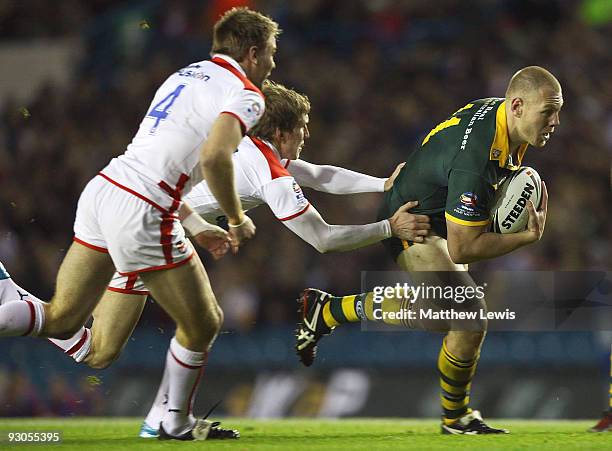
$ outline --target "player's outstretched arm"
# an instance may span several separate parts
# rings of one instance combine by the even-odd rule
[[[306,212],[295,218],[283,222],[289,229],[320,252],[324,253],[338,251],[346,251],[366,246],[378,242],[391,236],[391,228],[388,220],[363,225],[329,225],[311,204]]]
[[[407,210],[415,206],[417,202],[410,202],[396,211],[392,218],[374,223],[361,225],[329,225],[312,205],[301,215],[292,219],[283,222],[287,227],[322,253],[337,251],[347,251],[367,246],[393,236],[403,239],[407,239],[421,242],[429,229],[429,217],[409,214]]]
[[[230,225],[230,234],[239,244],[243,241],[252,237],[255,233],[255,226],[248,216],[243,213],[241,203],[235,187],[232,155],[242,139],[242,126],[237,118],[229,114],[221,114],[214,123],[210,133],[200,152],[200,161],[202,172],[212,193],[227,217]]]
[[[391,187],[395,178],[403,166],[404,162],[397,166],[392,174],[389,178],[381,178],[375,177],[340,167],[328,165],[319,165],[307,162],[303,160],[291,160],[287,168],[291,174],[301,186],[308,187],[318,191],[341,195],[346,194],[350,194],[388,191]]]
[[[523,246],[539,241],[543,234],[546,218],[548,196],[544,182],[542,182],[542,189],[543,195],[540,209],[536,210],[532,202],[528,201],[529,220],[527,230],[518,233],[502,234],[487,232],[488,226],[466,226],[447,220],[447,240],[449,253],[454,263],[465,264],[496,257],[509,253]]]

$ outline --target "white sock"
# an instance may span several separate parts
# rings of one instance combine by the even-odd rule
[[[87,356],[91,348],[92,338],[91,330],[83,326],[75,335],[68,339],[64,340],[50,338],[48,340],[63,350],[65,354],[73,358],[78,363],[82,362]]]
[[[3,305],[9,302],[16,301],[16,300],[23,301],[29,300],[37,302],[43,302],[38,298],[27,291],[15,283],[12,278],[6,278],[1,280],[0,281],[0,305]]]
[[[0,336],[6,337],[13,336],[21,336],[26,335],[37,336],[43,328],[44,322],[44,310],[43,303],[28,300],[26,301],[14,301],[6,303],[0,307]]]
[[[37,335],[41,331],[44,324],[44,309],[42,306],[42,301],[15,283],[0,263],[0,273],[4,278],[0,280],[0,336],[4,336]],[[18,303],[7,308],[3,307],[16,302]]]
[[[202,369],[208,353],[190,351],[179,344],[173,336],[166,359],[166,365],[168,373],[168,400],[167,409],[162,420],[165,431],[171,435],[178,436],[192,429],[195,423],[194,419],[191,413],[196,390],[202,373]]]
[[[91,346],[91,331],[83,327],[73,336],[68,340],[48,339],[53,343],[62,349],[66,354],[70,356],[77,362],[81,362],[89,353]],[[0,306],[18,299],[21,301],[30,301],[40,303],[45,303],[18,285],[10,277],[0,280]],[[3,268],[0,268],[1,273]]]
[[[145,423],[152,428],[158,429],[167,409],[168,397],[168,391],[169,369],[166,364],[163,374],[161,382],[153,404],[145,419]]]

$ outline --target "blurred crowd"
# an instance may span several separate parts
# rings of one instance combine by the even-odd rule
[[[47,379],[47,384],[35,384],[26,371],[15,369],[9,370],[0,366],[0,417],[67,416],[100,415],[105,407],[102,391],[94,379],[78,378],[71,380],[65,375],[61,374],[50,375]]]
[[[235,4],[247,4],[274,17],[282,27],[274,79],[307,94],[311,100],[310,133],[302,158],[313,162],[340,165],[381,177],[389,175],[432,127],[472,99],[504,95],[506,84],[515,70],[528,65],[543,65],[560,79],[565,100],[560,126],[544,151],[530,149],[523,163],[534,166],[546,181],[550,196],[548,222],[543,241],[492,263],[474,265],[481,268],[536,270],[582,270],[610,268],[610,161],[612,145],[612,60],[608,44],[612,41],[612,22],[597,20],[586,14],[584,0],[436,0],[399,0],[209,1],[186,0],[57,2],[0,0],[0,40],[13,40],[80,36],[86,48],[84,60],[74,62],[72,82],[68,89],[46,84],[24,106],[11,97],[0,99],[0,258],[17,281],[46,299],[51,295],[58,266],[71,240],[76,201],[83,186],[113,157],[125,151],[159,84],[176,69],[209,56],[211,25],[223,10]],[[264,206],[252,214],[259,233],[237,254],[216,263],[206,260],[212,283],[226,313],[226,327],[245,329],[293,320],[296,293],[311,284],[338,292],[358,292],[361,271],[396,269],[379,244],[347,254],[320,255],[283,227]],[[340,198],[306,191],[306,195],[329,223],[363,223],[375,220],[380,194],[370,194]]]

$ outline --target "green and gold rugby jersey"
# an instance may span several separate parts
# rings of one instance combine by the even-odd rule
[[[515,165],[510,154],[504,98],[488,98],[471,102],[432,129],[423,140],[420,147],[407,158],[406,164],[396,179],[392,189],[386,193],[379,214],[379,218],[388,218],[403,204],[411,200],[419,200],[419,205],[410,212],[429,216],[434,234],[447,238],[446,220],[469,226],[479,226],[488,224],[496,187],[502,178],[519,168],[528,144],[522,145],[517,153],[517,160]]]

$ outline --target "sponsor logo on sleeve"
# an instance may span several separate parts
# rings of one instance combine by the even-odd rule
[[[263,113],[263,109],[259,102],[252,102],[250,106],[247,107],[246,111],[248,116],[253,119],[259,119]]]
[[[308,202],[303,193],[301,188],[298,183],[294,180],[292,186],[297,202],[298,206],[302,207],[306,206]]]
[[[464,192],[460,197],[460,203],[468,207],[475,207],[477,203],[478,198],[477,195],[471,192]]]
[[[476,217],[480,215],[480,213],[478,210],[478,197],[475,193],[471,192],[465,192],[459,197],[459,202],[453,211],[460,215],[471,217]]]

